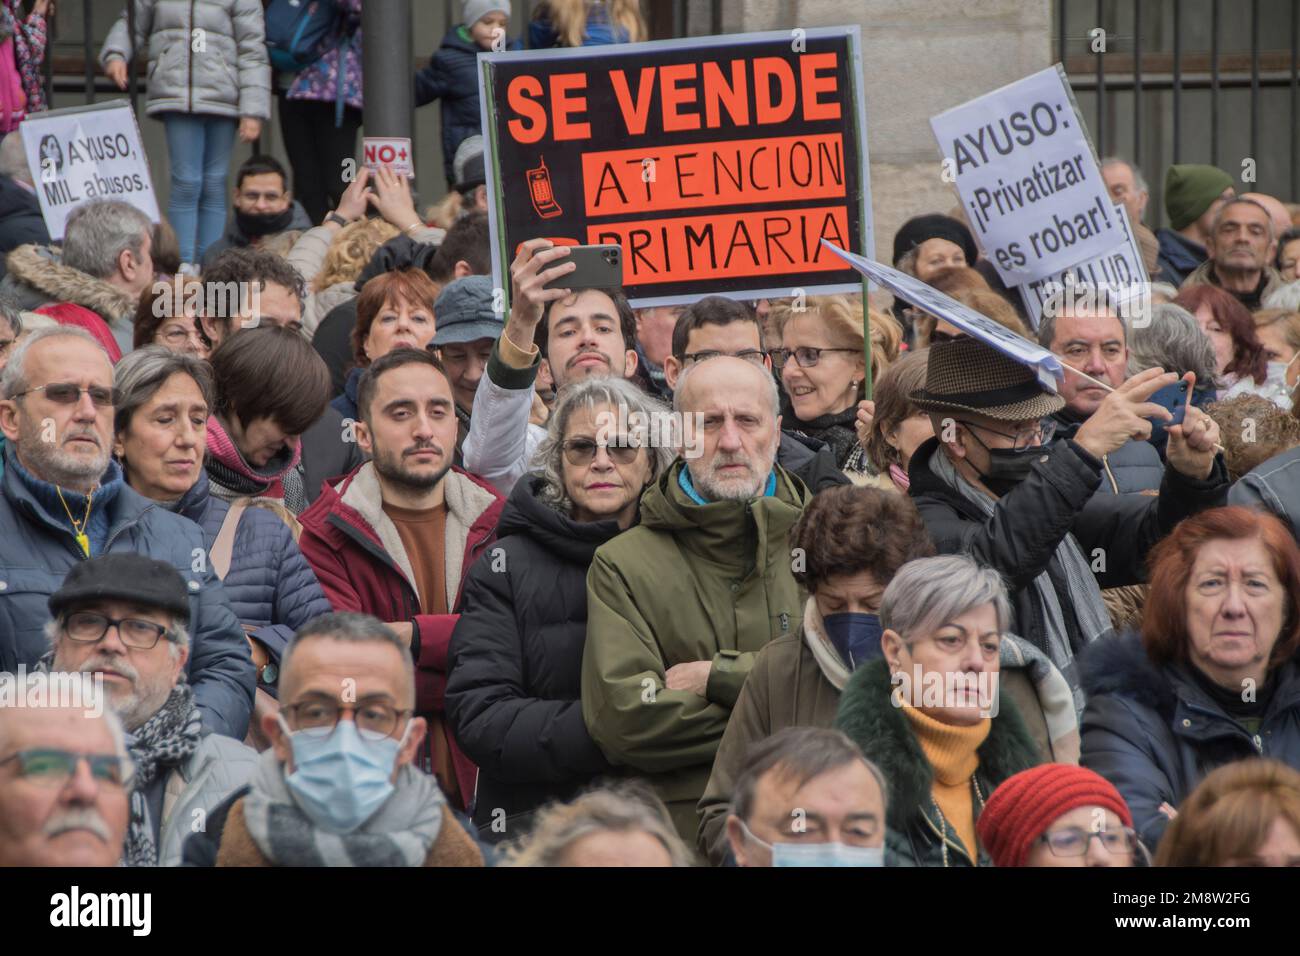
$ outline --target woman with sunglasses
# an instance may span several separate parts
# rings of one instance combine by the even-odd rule
[[[563,390],[535,459],[537,472],[517,482],[497,526],[498,544],[471,569],[464,586],[460,617],[450,642],[445,710],[460,747],[479,767],[475,821],[483,839],[494,842],[522,835],[536,809],[553,800],[568,800],[611,767],[583,725],[580,696],[581,670],[587,623],[587,571],[597,548],[637,521],[639,496],[672,462],[673,448],[650,445],[650,436],[637,432],[637,424],[668,415],[667,408],[623,378],[603,377],[576,382]]]
[[[843,295],[808,297],[801,309],[795,301],[784,301],[773,307],[772,320],[780,331],[782,346],[771,353],[783,387],[782,429],[821,440],[831,448],[838,466],[855,485],[871,484],[875,471],[856,435],[857,405],[866,397],[862,304],[858,298]],[[889,362],[897,358],[902,336],[901,326],[887,314],[871,310],[873,376],[877,378]]]

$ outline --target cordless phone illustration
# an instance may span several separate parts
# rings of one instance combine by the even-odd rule
[[[548,169],[542,157],[541,164],[538,168],[527,170],[526,174],[528,179],[530,196],[534,208],[541,219],[552,218],[562,215],[562,210],[554,199],[551,181]]]

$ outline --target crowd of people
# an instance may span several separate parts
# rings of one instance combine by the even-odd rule
[[[337,181],[361,121],[360,0],[329,4],[338,16],[307,53],[277,46],[255,0],[138,5],[133,38],[119,20],[100,61],[124,85],[136,49],[149,49],[148,112],[166,122],[173,189],[164,223],[112,199],[79,204],[57,245],[41,229],[18,128],[0,140],[0,196],[31,200],[0,223],[0,866],[1271,866],[1300,864],[1300,417],[1300,208],[1236,186],[1213,166],[1173,165],[1165,176],[1166,228],[1150,232],[1142,173],[1118,157],[1101,163],[1113,199],[1127,207],[1149,272],[1152,306],[1137,322],[1102,302],[1065,303],[1034,320],[985,259],[959,212],[919,211],[893,237],[893,265],[1057,356],[1066,374],[1052,389],[1030,368],[913,302],[843,294],[756,300],[709,294],[687,304],[634,309],[620,290],[566,286],[571,250],[541,237],[524,242],[509,265],[507,310],[493,291],[475,50],[508,49],[509,1],[474,0],[415,81],[418,103],[440,99],[450,199],[420,214],[407,180],[387,169]],[[639,41],[648,33],[633,3],[549,0],[535,10],[530,46]],[[292,167],[255,155],[224,185],[234,137],[256,139],[277,89]],[[198,9],[224,68],[187,71],[172,42]],[[13,30],[22,57],[40,56],[44,1]]]

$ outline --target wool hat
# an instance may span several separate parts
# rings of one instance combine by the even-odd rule
[[[1008,777],[989,797],[977,820],[979,839],[997,867],[1023,867],[1034,843],[1063,814],[1080,807],[1099,807],[1114,812],[1126,827],[1132,827],[1132,817],[1124,799],[1114,786],[1094,771],[1079,766],[1063,764],[1043,764]]]
[[[1199,218],[1224,191],[1235,184],[1230,175],[1214,166],[1194,164],[1170,165],[1166,173],[1164,184],[1164,204],[1171,226],[1175,230],[1182,229]]]
[[[454,190],[463,193],[485,182],[484,140],[482,134],[474,134],[463,140],[456,150],[453,161]]]
[[[447,285],[435,301],[434,308],[437,330],[431,345],[435,347],[470,342],[485,338],[496,339],[504,329],[504,317],[493,310],[493,293],[491,277],[472,275],[457,279]]]
[[[932,343],[929,349],[925,387],[912,392],[909,398],[913,404],[925,411],[945,412],[952,411],[973,413],[1010,422],[1046,417],[1064,407],[1065,401],[1061,396],[1044,390],[1034,370],[967,334],[954,339]]]
[[[977,245],[969,228],[957,219],[941,214],[928,214],[915,217],[904,223],[895,234],[892,264],[896,266],[905,254],[930,239],[938,238],[945,239],[961,247],[965,255],[968,266],[974,266],[979,256]]]
[[[508,18],[512,15],[511,0],[463,0],[462,9],[462,23],[468,28],[488,14],[497,11],[504,12]]]
[[[105,600],[117,600],[135,603],[173,613],[184,625],[190,621],[190,592],[185,578],[170,564],[132,552],[109,554],[79,562],[68,572],[61,585],[48,599],[49,611],[56,617],[73,606]]]

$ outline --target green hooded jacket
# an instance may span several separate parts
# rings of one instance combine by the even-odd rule
[[[679,461],[641,496],[640,523],[598,548],[588,574],[588,625],[582,673],[583,716],[592,737],[612,762],[652,781],[671,810],[678,829],[688,846],[694,846],[698,819],[695,806],[704,791],[719,741],[757,652],[772,638],[798,630],[803,598],[793,575],[788,534],[811,496],[805,484],[776,465],[776,492],[769,497],[697,505],[679,486],[678,472],[686,465]],[[674,664],[712,661],[705,695],[665,688],[665,673]]]

